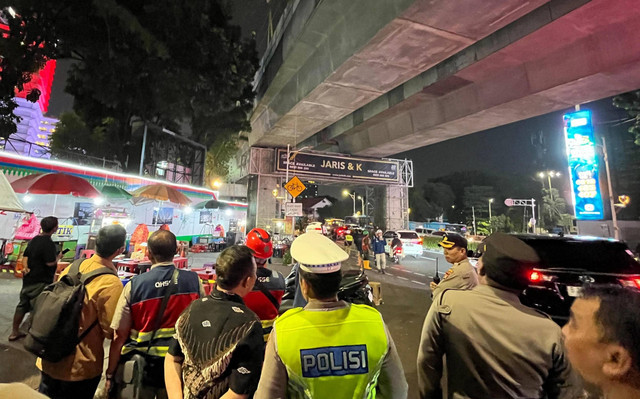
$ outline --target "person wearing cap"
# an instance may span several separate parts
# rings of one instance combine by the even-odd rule
[[[447,394],[449,398],[561,398],[576,397],[578,385],[565,352],[560,328],[546,314],[521,304],[518,296],[528,285],[527,273],[539,260],[535,250],[515,237],[500,233],[496,233],[486,238],[481,247],[482,256],[478,262],[478,270],[481,284],[472,290],[447,289],[442,291],[431,306],[424,322],[417,361],[418,382],[420,399],[442,399],[441,379],[443,375],[443,357],[446,356]]]
[[[341,278],[341,263],[347,259],[347,253],[328,238],[318,234],[306,233],[294,240],[291,249],[292,257],[299,262],[302,292],[309,302],[304,308],[291,309],[277,319],[267,345],[264,364],[255,398],[300,398],[304,397],[323,398],[361,398],[378,396],[384,398],[406,398],[408,389],[403,370],[396,348],[379,312],[372,307],[347,303],[337,299]]]
[[[262,228],[254,228],[247,235],[246,244],[253,252],[257,267],[257,280],[251,292],[246,295],[243,299],[247,307],[256,313],[260,319],[263,327],[265,343],[272,329],[273,321],[278,317],[280,305],[284,294],[286,284],[284,276],[280,272],[268,269],[265,265],[273,253],[273,245],[270,234]]]
[[[382,231],[379,228],[376,232],[372,242],[372,248],[374,252],[375,259],[377,272],[385,274],[386,264],[386,255],[385,251],[386,241],[383,237]]]
[[[430,283],[433,298],[446,289],[472,289],[478,285],[478,277],[475,269],[468,260],[467,253],[467,240],[463,236],[453,233],[446,233],[438,244],[443,250],[446,261],[452,264],[452,266],[438,283],[434,281]]]

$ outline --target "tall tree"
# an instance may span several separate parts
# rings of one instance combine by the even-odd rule
[[[566,213],[566,201],[559,195],[559,191],[554,188],[549,189],[543,188],[543,192],[541,212],[539,216],[542,220],[543,227],[549,230],[556,227],[557,225],[561,225],[563,218]]]
[[[633,122],[627,131],[634,135],[635,139],[634,143],[640,146],[640,90],[633,91],[619,95],[613,98],[613,105],[619,108],[626,110]]]
[[[131,122],[142,120],[177,131],[190,130],[193,138],[209,147],[218,136],[249,129],[247,114],[251,109],[253,97],[251,82],[257,63],[254,41],[241,39],[239,28],[229,24],[229,16],[218,1],[203,0],[183,1],[168,0],[127,2],[112,0],[81,2],[70,0],[15,0],[15,7],[24,15],[39,15],[34,21],[26,21],[34,25],[52,26],[55,34],[52,41],[57,44],[55,57],[73,57],[77,62],[70,71],[66,90],[74,96],[74,109],[90,130],[103,129],[110,146],[107,150],[124,165],[139,152],[139,142],[132,134]],[[189,129],[179,129],[186,124]],[[138,165],[129,165],[130,170]]]

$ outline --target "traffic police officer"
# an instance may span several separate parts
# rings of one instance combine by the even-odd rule
[[[439,294],[446,289],[471,289],[478,285],[478,277],[476,271],[467,258],[467,240],[463,236],[453,233],[446,233],[438,244],[444,251],[444,255],[447,262],[452,263],[452,267],[448,270],[440,281],[435,281],[431,282],[430,287],[432,291],[432,297],[434,298]]]
[[[481,248],[483,254],[478,263],[480,285],[472,290],[444,290],[434,301],[425,319],[417,361],[419,391],[421,398],[442,398],[441,379],[443,372],[443,356],[446,355],[447,384],[447,398],[558,398],[571,397],[576,393],[575,376],[566,357],[560,328],[545,314],[521,304],[518,295],[528,286],[528,272],[540,260],[533,249],[515,237],[500,233],[495,233],[486,239]]]
[[[376,396],[384,398],[406,398],[408,388],[401,363],[394,343],[379,313],[370,306],[351,304],[337,299],[341,278],[341,263],[347,259],[348,254],[328,238],[314,233],[306,233],[294,240],[291,249],[292,257],[299,262],[302,293],[308,301],[307,307],[289,310],[275,321],[274,328],[267,344],[265,359],[256,398],[372,398]]]

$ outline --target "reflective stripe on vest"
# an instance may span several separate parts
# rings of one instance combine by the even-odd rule
[[[374,398],[376,386],[382,363],[388,349],[388,340],[380,313],[369,306],[352,304],[344,308],[332,310],[313,310],[291,309],[275,321],[274,328],[276,332],[276,346],[279,356],[287,368],[288,378],[287,398]]]

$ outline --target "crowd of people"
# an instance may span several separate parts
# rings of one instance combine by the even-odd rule
[[[95,255],[61,272],[96,275],[84,285],[86,291],[77,333],[82,337],[73,352],[56,363],[38,358],[41,380],[39,392],[51,398],[93,398],[103,373],[104,339],[112,339],[105,374],[105,391],[109,397],[125,397],[131,389],[138,398],[407,398],[408,386],[396,345],[380,313],[374,307],[348,303],[338,299],[342,265],[351,254],[322,234],[307,233],[295,238],[290,249],[299,274],[298,288],[306,304],[278,314],[285,287],[283,275],[265,267],[272,253],[271,235],[261,229],[252,229],[245,244],[225,248],[216,261],[216,287],[206,297],[197,274],[173,266],[177,238],[169,231],[158,231],[149,236],[148,247],[152,270],[134,277],[123,287],[112,261],[124,251],[126,234],[122,226],[104,226],[97,235]],[[447,233],[439,243],[452,267],[431,288],[434,297],[424,322],[417,358],[418,387],[420,398],[584,398],[583,379],[599,387],[608,399],[640,398],[640,292],[623,287],[591,287],[573,303],[570,321],[562,330],[547,315],[522,305],[517,296],[526,286],[526,272],[540,260],[533,249],[513,236],[497,233],[484,240],[476,269],[466,259],[467,242],[463,237]],[[52,264],[59,256],[49,242],[54,220],[44,218],[42,236],[28,245],[25,262],[32,277],[24,279],[15,321],[18,325],[53,277]],[[376,254],[378,235],[368,243]],[[9,339],[19,339],[22,333],[15,328]],[[100,272],[105,267],[114,273]]]

